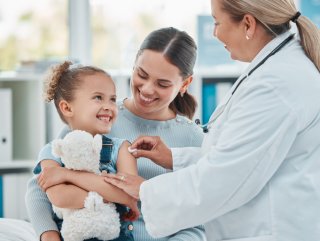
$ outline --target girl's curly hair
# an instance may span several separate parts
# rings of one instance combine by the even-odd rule
[[[109,74],[105,71],[99,68],[91,66],[87,66],[75,65],[70,61],[65,61],[62,63],[52,67],[51,71],[46,79],[44,89],[44,93],[43,93],[45,101],[49,102],[53,101],[61,119],[66,122],[59,108],[59,101],[64,100],[69,102],[74,99],[74,94],[75,90],[79,88],[82,82],[84,76],[91,75],[98,73],[102,73],[111,78]]]

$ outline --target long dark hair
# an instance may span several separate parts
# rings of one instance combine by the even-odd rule
[[[137,54],[137,58],[141,55],[144,50],[151,50],[163,53],[163,54],[167,61],[176,66],[180,70],[180,74],[184,80],[185,79],[193,75],[193,69],[195,64],[197,53],[197,47],[195,42],[192,37],[185,32],[172,27],[162,28],[154,31],[149,34],[142,43],[139,50]],[[176,113],[183,115],[191,119],[193,118],[197,105],[195,98],[189,93],[185,92],[183,98],[179,93],[175,98],[170,104],[169,107],[171,109]]]

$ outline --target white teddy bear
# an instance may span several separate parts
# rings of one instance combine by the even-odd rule
[[[89,192],[84,204],[84,208],[80,209],[72,209],[53,207],[54,212],[56,213],[58,217],[63,219],[61,233],[65,241],[82,241],[91,238],[97,238],[101,240],[111,240],[117,238],[120,232],[120,221],[118,212],[116,210],[115,204],[111,203],[104,203],[102,198],[97,192]],[[76,170],[92,172],[98,174],[100,173],[99,167],[100,153],[102,146],[102,135],[97,135],[93,136],[87,132],[78,130],[74,130],[66,135],[63,139],[57,139],[52,142],[52,149],[55,156],[60,157],[66,168]]]

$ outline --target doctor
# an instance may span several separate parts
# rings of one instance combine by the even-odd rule
[[[161,166],[176,171],[147,180],[122,173],[115,175],[109,175],[104,180],[121,188],[136,198],[140,198],[142,205],[142,211],[148,232],[155,237],[162,237],[182,229],[205,223],[207,237],[209,241],[227,240],[242,241],[320,241],[320,72],[320,30],[304,16],[297,11],[293,0],[211,0],[212,14],[215,21],[214,35],[223,43],[233,59],[250,63],[249,67],[237,81],[212,116],[207,127],[208,131],[201,148],[169,148],[157,137],[140,137],[132,144],[133,154],[137,157],[148,157]],[[296,24],[299,33],[294,36],[289,30],[291,24]]]

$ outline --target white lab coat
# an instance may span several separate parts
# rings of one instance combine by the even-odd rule
[[[320,241],[320,235],[320,74],[313,64],[305,55],[297,39],[295,38],[247,78],[239,87],[228,103],[224,111],[216,120],[205,137],[201,148],[172,148],[175,172],[161,175],[144,182],[141,186],[140,193],[143,214],[147,230],[153,237],[160,237],[169,235],[179,230],[204,223],[209,241],[227,240],[240,241]],[[257,63],[290,34],[285,33],[267,44],[249,66],[243,76],[249,72]],[[231,95],[231,91],[217,109],[222,108]]]

